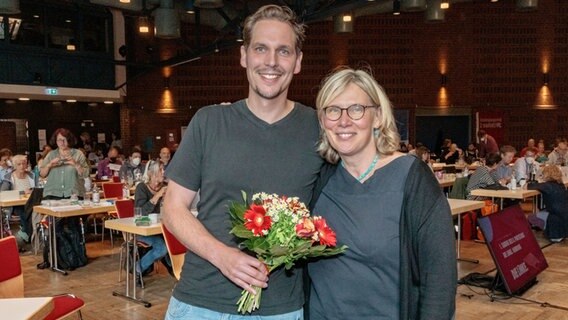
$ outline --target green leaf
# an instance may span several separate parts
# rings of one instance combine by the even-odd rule
[[[245,226],[241,224],[242,225],[236,225],[231,229],[230,233],[234,235],[238,238],[245,239],[249,239],[254,237],[254,236],[253,232],[247,229],[246,228]]]

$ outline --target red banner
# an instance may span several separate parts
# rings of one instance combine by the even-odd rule
[[[495,138],[498,144],[502,143],[504,140],[504,127],[503,112],[477,112],[476,116],[477,120],[477,128],[476,132],[480,130],[484,130],[491,136]]]

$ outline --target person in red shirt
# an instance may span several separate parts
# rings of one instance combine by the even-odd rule
[[[495,138],[485,132],[485,130],[479,130],[477,134],[480,142],[479,143],[478,154],[480,158],[485,158],[485,156],[491,153],[497,153],[499,152],[499,148]]]

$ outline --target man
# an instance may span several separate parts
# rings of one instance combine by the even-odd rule
[[[164,169],[166,169],[170,161],[171,156],[171,152],[169,148],[165,147],[163,147],[160,151],[159,157],[159,161],[164,165]]]
[[[536,148],[535,144],[535,140],[531,138],[527,141],[527,146],[526,146],[522,149],[520,153],[520,157],[524,157],[527,150],[532,148]]]
[[[492,174],[495,180],[503,185],[509,183],[513,174],[513,170],[510,165],[516,153],[516,149],[509,145],[504,145],[500,150],[501,160],[495,170]]]
[[[314,149],[320,133],[315,110],[286,99],[288,90],[294,74],[300,73],[302,57],[301,47],[304,36],[304,26],[296,21],[295,14],[288,8],[267,4],[245,21],[240,63],[246,70],[249,86],[248,98],[226,106],[219,105],[202,108],[193,118],[167,171],[170,181],[165,198],[163,221],[172,232],[189,250],[186,257],[181,278],[173,293],[165,319],[182,319],[225,318],[237,313],[237,301],[243,289],[255,294],[253,286],[263,287],[261,307],[251,314],[259,317],[278,315],[278,319],[302,319],[302,307],[304,303],[302,270],[296,268],[286,272],[281,268],[274,270],[269,277],[262,262],[238,249],[236,240],[229,232],[231,228],[227,207],[230,202],[241,199],[241,190],[246,191],[249,197],[257,191],[297,197],[307,204],[312,196],[312,190],[323,162]],[[188,209],[199,188],[201,198],[196,219]],[[175,309],[185,312],[173,314]]]
[[[479,130],[478,133],[479,142],[478,151],[478,156],[481,158],[485,158],[487,154],[493,153],[497,153],[499,152],[499,148],[495,138],[485,132],[485,130]]]
[[[548,160],[547,164],[551,164],[555,165],[566,166],[568,163],[567,164],[568,156],[567,158],[568,149],[568,145],[567,140],[563,138],[558,141],[556,148],[548,155]]]
[[[111,147],[107,153],[108,157],[100,161],[99,162],[97,168],[97,179],[103,179],[104,176],[108,179],[112,179],[114,173],[110,166],[111,164],[122,165],[122,161],[118,158],[121,151],[116,147]]]
[[[533,147],[534,148],[528,148],[525,152],[524,157],[520,157],[515,161],[514,168],[515,177],[518,182],[524,179],[527,181],[531,180],[532,174],[536,175],[536,172],[538,168],[538,164],[535,159],[535,156],[537,152],[537,149]]]
[[[4,180],[4,177],[13,170],[12,165],[10,158],[12,157],[12,152],[8,148],[4,148],[0,150],[0,181]]]
[[[137,149],[133,149],[133,150],[128,160],[121,167],[119,176],[128,179],[129,175],[133,180],[133,182],[140,182],[145,172],[145,166],[141,162],[141,151]]]

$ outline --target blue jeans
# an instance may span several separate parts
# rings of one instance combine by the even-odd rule
[[[165,316],[165,320],[191,319],[200,320],[303,320],[303,309],[284,314],[268,316],[250,316],[221,313],[211,310],[194,306],[181,302],[172,296]],[[236,304],[235,306],[235,312],[236,310]]]
[[[152,247],[142,258],[139,263],[140,263],[140,272],[142,272],[151,266],[155,261],[159,260],[164,257],[167,253],[167,248],[163,237],[159,235],[153,236],[138,236],[136,240],[143,242]]]

